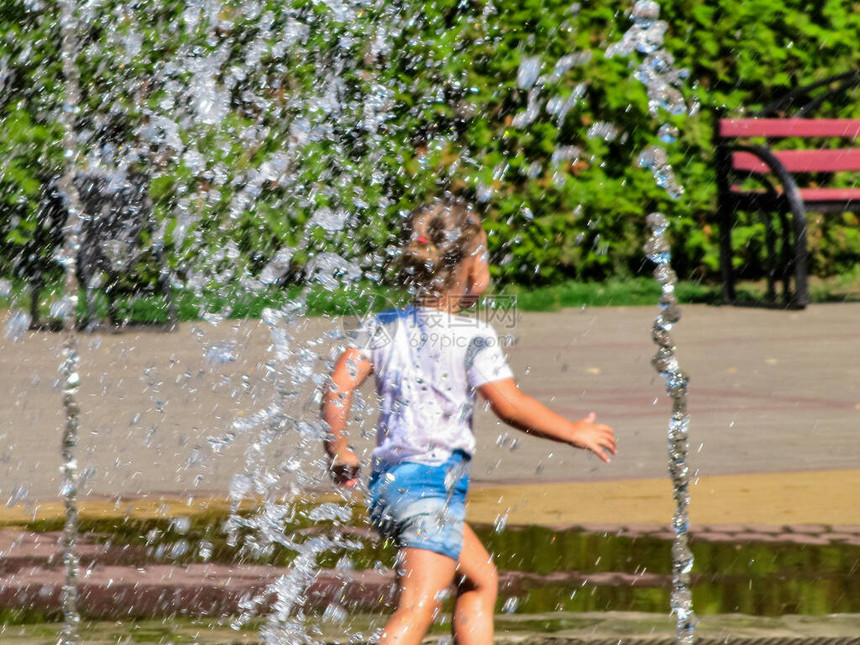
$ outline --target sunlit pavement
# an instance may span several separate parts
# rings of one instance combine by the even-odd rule
[[[860,304],[816,305],[802,312],[688,305],[674,332],[681,367],[690,375],[690,464],[700,478],[694,488],[691,509],[693,523],[860,524],[857,500],[860,412]],[[506,351],[522,388],[570,418],[580,418],[592,410],[615,429],[620,453],[608,464],[570,448],[533,439],[499,425],[488,411],[477,414],[478,451],[473,467],[475,514],[482,488],[524,484],[530,522],[668,523],[672,497],[666,473],[666,434],[670,405],[660,377],[651,368],[650,328],[656,307],[572,309],[551,313],[522,313],[516,322],[496,321],[500,335],[512,334],[517,341]],[[234,473],[242,471],[249,435],[233,428],[236,419],[246,419],[275,400],[266,376],[270,335],[257,321],[227,322],[217,326],[187,323],[176,333],[132,331],[81,336],[81,439],[78,451],[85,492],[97,496],[224,496]],[[34,332],[18,343],[4,338],[0,344],[7,370],[0,374],[0,435],[5,440],[0,470],[0,494],[14,503],[58,498],[60,428],[63,422],[60,394],[56,386],[60,336]],[[562,515],[540,520],[537,502],[546,483],[571,485]],[[338,327],[339,320],[309,319],[304,329],[291,330],[300,342]],[[296,439],[287,435],[267,453],[274,466],[296,455]],[[372,416],[364,424],[365,438],[355,424],[352,441],[367,454],[371,446]],[[318,472],[322,451],[308,445],[301,454],[307,472]],[[317,410],[302,397],[290,407],[312,420]],[[238,437],[217,454],[212,442],[233,431]],[[502,502],[494,513],[500,514],[522,502]],[[481,520],[494,512],[481,509]]]

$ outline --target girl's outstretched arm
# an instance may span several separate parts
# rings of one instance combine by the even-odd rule
[[[331,461],[330,467],[335,483],[350,486],[355,484],[360,461],[348,444],[346,436],[346,428],[352,403],[353,391],[360,386],[372,370],[371,362],[357,350],[350,347],[341,355],[336,363],[322,403],[322,418],[329,426],[329,435],[324,444]]]
[[[550,410],[538,401],[522,392],[511,378],[485,383],[477,388],[483,398],[488,401],[493,411],[501,420],[526,433],[564,443],[593,452],[606,463],[610,461],[609,454],[616,455],[616,445],[612,429],[606,425],[594,423],[595,414],[591,413],[583,420],[572,422]]]

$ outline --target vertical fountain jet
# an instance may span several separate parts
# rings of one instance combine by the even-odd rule
[[[63,229],[64,245],[59,259],[64,268],[65,281],[62,302],[63,330],[65,334],[61,370],[65,424],[62,437],[62,483],[61,494],[64,501],[66,519],[60,543],[66,574],[62,595],[64,626],[58,642],[62,645],[75,645],[80,643],[77,583],[79,562],[76,545],[77,539],[77,519],[78,470],[75,453],[78,440],[79,408],[77,397],[79,386],[79,364],[77,330],[77,309],[79,288],[76,269],[82,220],[81,203],[74,181],[77,161],[77,140],[75,130],[75,120],[79,103],[79,82],[76,64],[77,48],[77,23],[74,0],[60,0],[61,60],[66,84],[61,116],[64,132],[63,144],[65,167],[60,183],[68,214]]]
[[[693,556],[688,543],[689,520],[688,516],[690,473],[687,457],[689,442],[688,433],[690,420],[687,408],[688,376],[680,369],[670,331],[682,316],[674,291],[677,277],[671,266],[670,246],[664,236],[670,221],[661,212],[650,213],[647,219],[651,235],[644,248],[647,257],[656,264],[654,275],[661,287],[660,309],[652,328],[652,338],[658,349],[651,363],[665,381],[667,393],[672,400],[672,413],[668,429],[668,468],[673,485],[673,493],[676,506],[672,524],[675,536],[672,548],[673,587],[670,602],[671,610],[676,619],[676,644],[692,645],[695,640],[696,617],[693,610],[690,585]],[[647,91],[649,112],[655,117],[663,111],[677,117],[688,112],[681,90],[682,82],[688,75],[687,69],[675,69],[673,56],[662,47],[668,24],[659,18],[660,6],[652,0],[636,0],[632,10],[633,24],[620,41],[609,46],[606,51],[607,59],[616,55],[629,56],[636,50],[646,56],[635,70],[633,77],[644,84]],[[658,186],[662,187],[670,198],[677,199],[683,195],[683,188],[676,180],[665,148],[655,144],[642,151],[638,159],[639,165],[651,171]],[[678,136],[675,126],[665,122],[656,133],[663,143],[671,143]]]
[[[670,249],[664,235],[669,223],[663,213],[651,213],[646,220],[653,232],[645,247],[646,256],[657,265],[654,274],[663,289],[659,302],[661,309],[653,324],[652,337],[658,349],[651,363],[664,379],[667,393],[672,400],[672,415],[669,423],[668,438],[669,471],[673,484],[676,507],[672,523],[675,536],[672,548],[672,561],[673,587],[670,601],[671,609],[677,620],[676,642],[682,645],[691,645],[694,641],[695,615],[693,611],[690,584],[690,575],[693,563],[693,556],[688,543],[689,521],[688,517],[690,472],[687,462],[689,418],[687,403],[688,376],[680,369],[675,353],[675,347],[670,332],[681,316],[674,290],[677,277],[670,265]]]

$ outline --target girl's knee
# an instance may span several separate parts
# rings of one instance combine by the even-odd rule
[[[495,600],[498,592],[498,585],[499,581],[498,570],[492,562],[488,562],[479,572],[475,572],[470,576],[464,576],[459,580],[458,589],[460,593],[470,592],[476,592],[488,598]]]
[[[420,598],[413,601],[404,603],[398,606],[396,612],[404,616],[408,616],[409,620],[417,625],[421,625],[429,627],[438,615],[441,610],[441,601],[434,598]]]

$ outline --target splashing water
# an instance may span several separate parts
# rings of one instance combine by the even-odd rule
[[[656,264],[654,275],[661,287],[660,310],[652,327],[652,338],[658,349],[651,363],[664,379],[667,393],[672,400],[672,413],[668,430],[668,468],[673,485],[673,493],[676,506],[672,524],[675,536],[672,547],[673,587],[669,606],[677,621],[676,643],[690,645],[695,641],[694,631],[697,620],[693,610],[690,583],[693,555],[688,545],[690,468],[687,463],[689,419],[687,408],[688,376],[680,369],[670,331],[682,315],[674,292],[677,277],[670,264],[671,256],[669,243],[664,237],[670,221],[661,213],[655,211],[646,218],[652,234],[644,247],[645,255]],[[674,58],[661,47],[668,24],[659,19],[660,6],[652,0],[637,0],[632,11],[633,24],[620,41],[606,48],[606,56],[629,55],[636,51],[646,54],[646,59],[635,69],[634,78],[646,85],[651,115],[657,116],[662,109],[674,116],[686,113],[687,107],[679,87],[688,74],[687,70],[675,70]],[[665,148],[654,144],[640,153],[638,161],[640,166],[651,171],[657,184],[674,200],[683,196],[683,189],[676,180]],[[660,126],[657,136],[663,143],[672,143],[677,139],[678,131],[674,125],[667,123]]]
[[[319,450],[327,431],[319,421],[307,421],[309,408],[317,409],[331,364],[319,354],[324,339],[301,340],[296,336],[306,322],[310,289],[316,285],[331,292],[371,275],[381,259],[371,255],[361,263],[350,258],[348,227],[357,212],[369,208],[363,195],[384,180],[376,160],[384,151],[380,131],[392,107],[391,91],[371,81],[360,91],[355,90],[357,77],[372,77],[375,63],[350,54],[352,43],[359,42],[368,26],[358,19],[371,6],[362,1],[324,2],[311,14],[290,6],[280,6],[278,20],[265,19],[265,25],[281,24],[285,46],[304,63],[314,64],[317,84],[296,91],[283,118],[290,132],[287,152],[273,154],[250,180],[261,185],[273,181],[288,189],[290,201],[313,212],[296,244],[283,246],[273,254],[256,279],[243,278],[243,288],[252,292],[278,283],[289,271],[296,254],[309,255],[301,275],[302,291],[282,306],[264,309],[261,319],[271,336],[270,359],[265,367],[275,397],[247,419],[237,419],[230,434],[210,439],[210,444],[224,452],[239,436],[249,437],[243,471],[234,476],[230,489],[231,514],[226,527],[229,544],[239,547],[244,555],[258,557],[277,547],[295,554],[290,571],[244,601],[234,624],[238,628],[257,616],[266,617],[260,636],[264,643],[312,643],[316,639],[308,629],[305,608],[308,586],[314,581],[320,555],[333,549],[348,551],[361,545],[342,536],[337,528],[351,521],[350,507],[326,504],[306,513],[296,506],[304,494],[324,484],[327,471]],[[385,53],[386,41],[406,24],[394,14],[374,25],[378,40],[371,48],[375,60]],[[289,527],[302,517],[312,522],[331,521],[332,534],[306,538],[291,532]],[[299,440],[293,455],[273,469],[266,457],[288,435]],[[323,34],[338,37],[342,46],[323,56],[306,48],[308,39]],[[324,174],[307,181],[299,170],[307,155],[317,155]],[[231,219],[238,220],[244,210],[254,210],[257,196],[253,191],[231,204]],[[208,267],[195,266],[196,289],[205,289],[218,262],[210,262]],[[338,252],[317,249],[320,232],[329,240],[344,240]],[[365,141],[360,164],[356,160],[357,152],[345,143],[349,139]],[[322,619],[340,616],[344,609],[332,605]],[[241,509],[249,501],[260,509],[250,515]],[[215,37],[223,38],[210,15],[209,26]],[[258,72],[252,60],[244,73],[252,77]],[[209,243],[195,240],[204,254]],[[377,202],[382,210],[388,203],[384,195]],[[188,230],[194,232],[197,222],[190,218]],[[318,148],[321,140],[329,144],[322,153]],[[318,203],[308,202],[308,196],[317,196]]]
[[[693,611],[690,587],[690,575],[693,564],[693,555],[688,545],[689,531],[688,509],[689,501],[690,470],[687,460],[689,442],[688,433],[690,421],[687,406],[688,377],[680,368],[675,355],[675,348],[670,332],[674,325],[680,320],[681,314],[674,291],[677,277],[671,267],[669,245],[664,236],[669,223],[662,213],[651,213],[646,220],[653,233],[645,247],[646,256],[657,265],[654,272],[655,278],[662,286],[662,294],[659,302],[662,310],[657,316],[652,329],[652,337],[658,349],[651,363],[664,379],[667,393],[672,400],[672,414],[669,425],[668,436],[669,471],[673,484],[676,507],[672,523],[675,536],[672,548],[673,589],[671,596],[671,608],[677,619],[676,642],[686,644],[693,643],[696,618]]]

